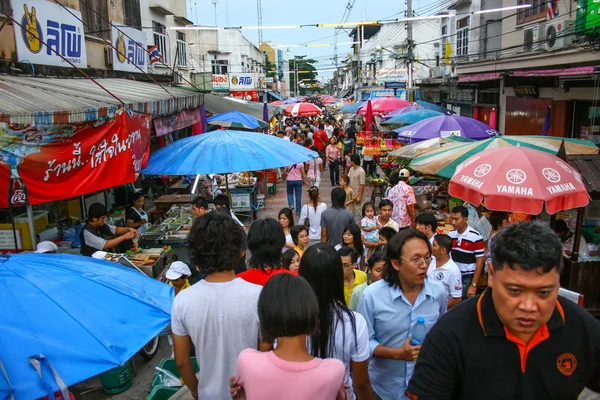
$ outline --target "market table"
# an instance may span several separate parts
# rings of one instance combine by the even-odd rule
[[[191,200],[191,195],[186,195],[168,194],[162,196],[155,200],[155,204],[157,209],[166,211],[170,209],[172,205],[179,204],[190,204],[192,199]]]

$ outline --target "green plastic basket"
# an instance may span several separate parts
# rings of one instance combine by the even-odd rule
[[[162,386],[158,386],[153,388],[153,389],[150,393],[147,398],[147,400],[166,400],[173,396],[179,389],[179,388],[166,387]]]
[[[178,378],[182,378],[176,366],[175,359],[173,358],[165,358],[160,361],[158,367],[170,372]],[[154,378],[152,382],[152,388],[160,387],[161,386],[158,375],[160,372],[156,371]],[[191,357],[191,360],[195,373],[199,373],[199,368],[195,357]]]
[[[109,394],[118,394],[123,392],[127,390],[131,387],[131,371],[129,366],[129,362],[126,363],[118,367],[112,369],[100,375],[100,379],[102,387],[105,392]]]

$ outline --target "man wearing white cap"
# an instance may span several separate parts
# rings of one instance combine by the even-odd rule
[[[169,285],[174,287],[176,295],[181,291],[191,286],[188,280],[189,276],[191,276],[191,272],[188,266],[184,263],[180,261],[174,261],[170,266],[166,273],[166,277],[169,281]]]
[[[35,253],[56,253],[58,247],[54,242],[48,241],[43,241],[37,244]]]
[[[410,173],[407,169],[401,169],[399,172],[395,171],[391,174],[389,179],[390,183],[393,187],[388,192],[387,197],[393,204],[393,208],[392,219],[398,223],[399,229],[405,229],[413,226],[415,220],[414,205],[416,201],[413,188],[405,182],[409,179]]]

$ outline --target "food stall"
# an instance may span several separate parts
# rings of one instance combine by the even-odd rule
[[[137,269],[146,275],[152,278],[161,280],[167,267],[174,261],[172,255],[168,248],[150,248],[148,249],[140,249],[134,252],[130,251],[126,253],[114,253],[98,251],[93,254],[93,258],[106,260]]]
[[[228,174],[226,186],[219,187],[224,192],[228,189],[231,201],[231,207],[238,217],[240,216],[249,218],[251,222],[257,218],[258,204],[257,185],[258,179],[248,172],[241,173]]]

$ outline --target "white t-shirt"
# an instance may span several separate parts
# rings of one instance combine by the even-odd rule
[[[230,398],[229,378],[235,375],[238,356],[246,348],[257,348],[260,328],[257,307],[258,298],[263,287],[247,282],[239,277],[229,282],[208,282],[202,280],[177,295],[172,306],[171,325],[173,333],[180,336],[190,336],[196,350],[196,356],[200,370],[198,388],[199,399],[221,399]]]
[[[433,256],[427,274],[427,279],[441,283],[445,289],[449,299],[462,297],[462,276],[459,268],[451,258],[442,266],[436,269],[436,260]]]
[[[294,244],[291,234],[287,234],[285,237],[286,241],[286,244]],[[284,246],[282,249],[282,253],[283,253],[291,248],[287,248],[289,247]]]
[[[327,209],[327,205],[324,203],[319,203],[316,209],[311,205],[303,205],[298,223],[299,225],[303,225],[308,215],[310,221],[309,234],[309,240],[321,240],[321,214]]]
[[[369,334],[365,318],[356,312],[352,311],[355,317],[356,337],[355,343],[351,322],[347,314],[344,314],[344,318],[343,323],[336,322],[335,333],[335,341],[333,353],[327,356],[339,360],[343,362],[345,367],[345,377],[344,384],[350,388],[351,399],[355,399],[350,371],[350,361],[361,362],[370,359]],[[310,337],[306,342],[310,353]]]

